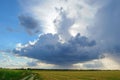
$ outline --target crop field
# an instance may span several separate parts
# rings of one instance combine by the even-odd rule
[[[4,69],[0,69],[0,80],[120,80],[120,71],[93,71],[95,70],[91,71],[83,70],[84,71],[70,70],[14,70]]]
[[[120,71],[34,71],[39,74],[40,77],[41,75],[41,79],[44,80],[120,80]]]

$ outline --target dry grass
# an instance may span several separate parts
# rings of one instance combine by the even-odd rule
[[[42,80],[120,80],[120,71],[35,71],[33,72],[38,73]]]

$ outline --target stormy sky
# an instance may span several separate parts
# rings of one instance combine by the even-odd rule
[[[1,25],[0,34],[1,39],[0,46],[0,59],[1,65],[0,67],[8,67],[12,68],[19,67],[45,68],[65,68],[84,69],[120,69],[120,58],[119,60],[120,54],[120,19],[119,20],[120,14],[120,8],[119,10],[120,4],[119,6],[120,2],[119,0],[51,0],[12,0],[13,3],[9,3],[9,1],[7,0],[2,0],[0,1],[2,5],[0,5],[1,12],[0,27]],[[1,63],[5,61],[7,63]]]

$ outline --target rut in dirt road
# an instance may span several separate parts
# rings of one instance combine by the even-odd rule
[[[31,74],[27,76],[19,80],[40,80],[36,78],[36,74]]]

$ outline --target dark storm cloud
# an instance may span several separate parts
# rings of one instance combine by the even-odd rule
[[[93,25],[91,29],[90,27],[90,34],[92,33],[91,37],[96,40],[100,48],[101,48],[110,55],[114,55],[115,56],[116,54],[116,58],[118,57],[119,59],[120,55],[120,0],[105,0],[109,2],[97,11],[99,12],[97,12],[94,25]]]
[[[19,19],[20,23],[25,29],[29,34],[34,34],[40,32],[40,25],[37,20],[30,16],[22,15],[18,17],[20,18]]]
[[[80,36],[80,34],[78,34],[74,37],[73,37],[69,40],[68,41],[68,42],[63,43],[59,42],[59,38],[57,34],[54,35],[50,34],[45,34],[40,36],[38,41],[33,45],[29,45],[23,48],[20,49],[22,50],[16,50],[18,49],[13,50],[13,52],[22,56],[26,56],[28,57],[37,59],[46,63],[61,65],[70,65],[76,63],[83,62],[95,59],[98,59],[100,55],[99,56],[99,51],[95,48],[96,43],[95,41],[91,41],[87,38],[83,36]]]

